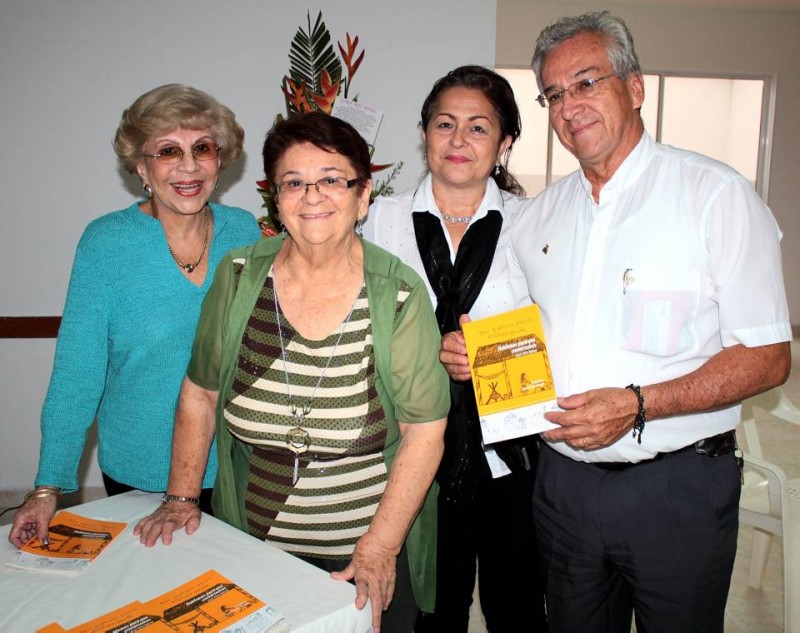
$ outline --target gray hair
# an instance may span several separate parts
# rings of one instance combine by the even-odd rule
[[[558,18],[542,30],[536,41],[534,54],[532,60],[532,67],[540,91],[544,88],[540,74],[542,64],[546,56],[561,43],[581,33],[587,32],[599,34],[605,38],[608,57],[614,74],[625,80],[632,74],[641,74],[640,64],[634,47],[633,38],[626,24],[621,18],[614,16],[607,10],[584,13],[578,16]]]

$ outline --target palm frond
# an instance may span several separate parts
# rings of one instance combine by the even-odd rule
[[[323,71],[327,70],[333,82],[339,82],[342,74],[342,65],[332,46],[330,33],[322,18],[321,10],[318,15],[313,30],[310,21],[310,13],[307,14],[308,31],[304,31],[302,25],[298,30],[292,42],[289,54],[290,66],[290,76],[298,84],[305,81],[310,90],[318,94],[322,93],[320,79]]]

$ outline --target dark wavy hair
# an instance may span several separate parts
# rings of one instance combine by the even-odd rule
[[[511,86],[505,78],[493,71],[481,66],[467,65],[456,68],[435,82],[433,87],[423,103],[421,111],[421,124],[425,131],[443,93],[449,89],[458,87],[479,90],[491,104],[497,114],[501,128],[501,139],[510,136],[512,141],[501,162],[497,173],[493,173],[492,177],[500,189],[521,196],[525,195],[524,189],[508,170],[507,165],[513,143],[521,137],[521,117]]]
[[[371,176],[369,147],[366,142],[356,130],[349,123],[320,111],[311,111],[306,113],[296,114],[276,122],[267,134],[262,151],[264,173],[274,189],[277,166],[286,151],[295,145],[307,142],[327,152],[336,153],[348,158],[356,173],[359,183],[357,189],[359,193],[363,191]]]

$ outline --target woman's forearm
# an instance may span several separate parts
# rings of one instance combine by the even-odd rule
[[[215,412],[218,393],[199,387],[185,377],[181,389],[180,398],[175,421],[169,481],[167,493],[171,495],[190,497],[199,496],[215,431]]]
[[[443,439],[446,419],[441,419],[430,423],[400,424],[402,438],[390,470],[388,482],[381,501],[370,525],[369,532],[385,546],[397,555],[401,548],[412,523],[422,505],[441,460],[444,446]]]

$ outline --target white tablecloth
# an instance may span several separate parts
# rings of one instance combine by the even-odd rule
[[[69,508],[70,512],[98,519],[127,522],[129,527],[80,575],[65,576],[15,569],[4,564],[16,549],[8,542],[9,526],[0,527],[0,630],[4,633],[30,633],[55,620],[67,629],[136,600],[147,601],[213,568],[279,612],[292,624],[292,633],[367,633],[372,630],[369,604],[361,612],[354,607],[355,589],[352,584],[331,579],[329,574],[205,514],[200,527],[191,537],[182,531],[176,533],[170,546],[158,545],[146,549],[131,532],[137,521],[151,512],[159,504],[160,495],[132,492]]]

